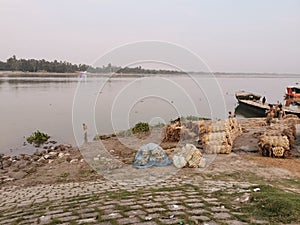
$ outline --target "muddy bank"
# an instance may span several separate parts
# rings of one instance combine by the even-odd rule
[[[27,154],[22,154],[15,156],[9,156],[1,155],[2,169],[0,169],[0,185],[9,184],[24,186],[29,186],[41,184],[63,182],[90,180],[94,178],[94,174],[92,170],[84,160],[78,148],[70,145],[54,145],[56,146],[51,146],[47,149],[42,151],[38,151],[31,155]]]

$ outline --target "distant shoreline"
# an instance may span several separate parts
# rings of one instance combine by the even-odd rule
[[[40,76],[79,76],[80,74],[79,72],[71,73],[63,73],[45,72],[31,72],[13,71],[0,71],[0,76],[35,76],[39,75]]]
[[[274,73],[236,73],[218,72],[214,72],[210,73],[206,72],[188,72],[186,73],[163,74],[133,73],[114,73],[110,74],[102,73],[87,73],[88,76],[99,77],[110,77],[110,76],[118,78],[135,77],[161,76],[181,76],[185,75],[204,76],[210,75],[219,76],[229,77],[236,76],[240,76],[263,77],[272,77],[276,76],[281,77],[295,77],[299,76],[300,79],[300,74]],[[38,76],[43,77],[79,77],[81,72],[80,71],[71,73],[65,72],[67,73],[45,72],[33,72],[13,71],[0,71],[0,77],[19,77],[23,76],[30,77],[34,77]]]

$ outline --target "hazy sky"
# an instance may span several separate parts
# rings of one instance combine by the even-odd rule
[[[92,64],[95,59],[112,49],[130,42],[148,40],[159,40],[174,43],[185,47],[191,50],[201,57],[210,67],[213,71],[236,72],[271,72],[300,73],[300,0],[174,0],[76,0],[0,0],[0,60],[4,61],[9,57],[15,54],[18,58],[56,59],[69,61],[73,63],[81,63]]]

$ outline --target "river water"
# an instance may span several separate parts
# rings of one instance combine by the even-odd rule
[[[110,133],[128,128],[140,121],[144,121],[154,125],[159,122],[166,123],[179,116],[185,116],[192,115],[216,119],[227,117],[229,111],[234,111],[237,104],[234,94],[240,90],[246,90],[266,96],[267,101],[274,103],[278,101],[284,103],[285,87],[300,81],[300,76],[292,75],[287,76],[275,75],[222,75],[217,76],[201,75],[185,75],[177,76],[125,77],[97,77],[93,76],[85,78],[72,77],[30,76],[0,76],[0,102],[1,106],[0,115],[1,120],[0,153],[11,154],[17,154],[32,151],[33,147],[28,144],[24,146],[25,138],[38,129],[49,134],[55,140],[62,143],[81,144],[83,140],[82,124],[86,123],[88,127],[88,139],[91,140],[96,133]]]

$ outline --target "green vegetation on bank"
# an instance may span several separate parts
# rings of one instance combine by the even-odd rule
[[[165,124],[160,122],[154,125],[150,125],[146,122],[139,122],[136,124],[131,128],[127,130],[122,130],[117,132],[117,133],[110,135],[100,134],[94,135],[96,136],[92,139],[95,140],[103,140],[108,139],[112,136],[127,137],[131,135],[132,134],[137,134],[145,132],[149,132],[151,129],[156,128],[162,128],[167,125]],[[211,120],[208,118],[204,118],[190,115],[185,117],[180,117],[181,122],[184,123],[188,122],[188,121]]]
[[[47,134],[43,133],[38,130],[31,135],[32,136],[27,137],[27,139],[25,139],[29,142],[28,143],[32,144],[32,143],[39,147],[41,145],[48,141],[48,139],[51,137]]]
[[[140,66],[134,67],[135,68],[127,67],[122,68],[118,66],[114,66],[110,63],[106,66],[98,67],[94,67],[89,65],[83,64],[79,64],[79,65],[64,61],[58,61],[56,60],[52,61],[48,61],[44,59],[40,60],[32,59],[19,59],[14,55],[6,60],[6,62],[0,61],[0,71],[11,71],[34,72],[42,72],[65,73],[72,73],[80,71],[86,71],[90,73],[107,73],[130,74],[178,74],[183,72],[171,70],[164,70],[144,69]]]
[[[252,194],[250,200],[250,204],[246,204],[241,208],[245,212],[250,212],[252,216],[258,219],[265,219],[267,218],[270,222],[275,223],[288,223],[295,222],[300,223],[300,196],[299,194],[286,191],[267,185],[262,185],[258,187],[262,190]]]
[[[154,128],[161,128],[165,126],[165,124],[163,123],[158,123],[152,126],[150,125],[146,122],[139,122],[136,124],[131,128],[127,130],[123,130],[111,135],[100,134],[94,135],[96,136],[92,139],[95,140],[104,140],[114,136],[125,137],[131,136],[133,134],[137,134],[147,132]]]
[[[0,71],[13,71],[34,72],[50,72],[63,73],[80,71],[84,71],[89,67],[86,65],[79,64],[79,65],[68,63],[70,62],[63,61],[65,62],[55,60],[51,62],[43,59],[42,60],[30,59],[17,59],[15,55],[5,61],[4,62],[0,61]]]
[[[131,127],[131,132],[134,134],[144,132],[148,132],[150,129],[149,124],[145,122],[141,122],[137,123],[132,129]]]

